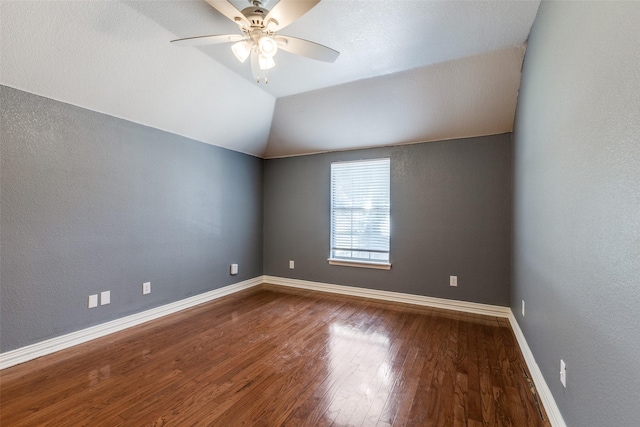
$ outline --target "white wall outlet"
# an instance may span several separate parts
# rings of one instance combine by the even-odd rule
[[[289,260],[289,267],[290,269],[294,269],[295,268],[295,264],[294,260]]]
[[[110,304],[110,291],[104,291],[100,293],[100,305],[105,305]]]
[[[567,375],[566,370],[566,366],[565,362],[561,359],[560,364],[560,380],[564,388],[565,387],[566,388]]]
[[[457,276],[450,276],[450,286],[455,287],[457,287],[458,283]]]
[[[149,282],[145,282],[144,284],[143,282],[142,291],[143,295],[146,295],[151,293],[151,283]]]
[[[522,300],[522,304],[521,308],[522,316],[525,317],[525,300]]]
[[[230,269],[230,274],[233,275],[239,274],[238,273],[238,264],[231,264]]]
[[[94,308],[98,306],[98,295],[96,294],[94,295],[90,295],[88,299],[88,308]]]

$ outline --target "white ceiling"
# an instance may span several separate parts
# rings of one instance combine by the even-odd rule
[[[193,138],[197,140],[262,157],[272,157],[371,146],[386,145],[507,132],[512,130],[524,48],[540,0],[501,1],[453,0],[376,0],[362,1],[324,0],[280,33],[308,39],[342,52],[333,65],[278,51],[275,68],[269,71],[269,85],[254,83],[247,63],[238,63],[227,45],[182,48],[168,43],[172,39],[199,35],[237,33],[237,26],[202,0],[144,1],[8,1],[0,1],[0,83],[12,87]],[[231,0],[240,9],[249,4],[244,0]],[[270,0],[265,7],[272,7],[277,0]]]

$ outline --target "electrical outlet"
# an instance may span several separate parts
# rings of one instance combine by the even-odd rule
[[[110,304],[110,291],[104,291],[100,293],[100,305],[105,305]]]
[[[457,287],[458,283],[457,276],[450,276],[450,286],[455,287]]]
[[[151,283],[149,282],[145,282],[144,284],[143,282],[142,291],[143,295],[146,295],[151,293]]]
[[[90,295],[88,299],[88,308],[94,308],[98,306],[98,295],[96,294],[92,295]]]
[[[290,269],[294,269],[295,267],[295,265],[294,260],[290,260],[289,263],[289,267]]]
[[[525,300],[522,300],[522,306],[521,308],[522,316],[525,317]]]
[[[565,362],[561,359],[560,364],[560,380],[564,388],[565,387],[566,389],[567,375],[566,370],[566,366]]]
[[[238,264],[231,264],[230,269],[230,274],[233,275],[239,274],[238,273]]]

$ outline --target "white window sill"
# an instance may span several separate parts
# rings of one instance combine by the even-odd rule
[[[346,266],[351,267],[368,268],[375,269],[390,270],[392,264],[384,262],[376,262],[358,261],[342,259],[337,259],[329,258],[328,261],[330,265]]]

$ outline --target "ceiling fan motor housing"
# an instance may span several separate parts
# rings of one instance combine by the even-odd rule
[[[259,28],[265,28],[264,18],[268,13],[269,11],[263,8],[259,7],[247,7],[240,12],[247,18],[250,23],[252,28],[258,27]]]

